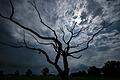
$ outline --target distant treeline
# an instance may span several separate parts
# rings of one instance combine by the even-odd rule
[[[102,68],[98,68],[94,66],[90,67],[89,68],[87,71],[80,71],[73,73],[70,74],[70,76],[77,76],[75,77],[80,76],[98,76],[102,77],[100,76],[107,77],[120,77],[120,61],[109,61],[107,62],[106,62]]]
[[[87,71],[81,71],[75,72],[70,74],[70,76],[74,77],[89,76],[97,76],[98,78],[98,76],[102,77],[100,76],[105,77],[120,77],[120,61],[107,61],[102,68],[98,68],[94,66],[90,67],[89,68]],[[41,71],[43,76],[52,76],[52,74],[49,74],[49,69],[47,68],[45,68]],[[30,69],[29,69],[25,72],[25,76],[33,76],[32,70]],[[18,70],[17,70],[13,73],[15,74],[7,74],[7,76],[20,76],[20,74]],[[4,71],[2,70],[0,70],[0,76],[4,76]]]
[[[19,71],[20,70],[16,70],[13,74],[4,74],[4,71],[2,70],[0,70],[0,76],[20,76],[21,75]],[[49,74],[49,70],[46,66],[46,68],[43,68],[41,72],[43,76],[51,76],[53,74]],[[24,76],[36,76],[35,73],[34,75],[31,69],[27,69]]]

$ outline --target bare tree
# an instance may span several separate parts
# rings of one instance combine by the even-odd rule
[[[38,14],[39,20],[40,18],[40,23],[41,23],[51,31],[52,31],[54,35],[52,36],[54,37],[44,36],[41,35],[34,30],[20,23],[16,20],[13,19],[14,13],[15,13],[15,9],[13,4],[11,0],[9,0],[11,7],[12,10],[10,15],[11,16],[7,17],[0,13],[0,17],[2,17],[2,18],[12,22],[12,23],[16,24],[16,25],[24,30],[23,39],[22,43],[18,43],[18,45],[11,44],[0,42],[0,44],[6,45],[9,46],[16,48],[19,48],[24,47],[29,49],[38,51],[40,55],[41,52],[46,58],[48,63],[49,63],[55,67],[58,72],[61,79],[62,80],[69,80],[68,75],[69,77],[69,70],[68,57],[71,57],[77,59],[81,58],[82,55],[77,56],[73,55],[81,52],[87,49],[88,49],[90,43],[96,35],[100,33],[104,28],[106,28],[114,23],[115,22],[113,22],[109,24],[105,24],[105,23],[104,19],[101,25],[101,27],[99,27],[97,31],[92,34],[87,40],[80,43],[72,44],[71,42],[76,38],[80,36],[82,32],[88,30],[88,29],[90,25],[89,25],[86,27],[82,27],[76,31],[75,29],[77,26],[77,22],[74,22],[72,27],[69,29],[70,28],[66,28],[67,30],[70,34],[69,39],[66,39],[65,34],[66,36],[66,33],[63,28],[60,28],[60,32],[61,31],[63,35],[62,38],[63,42],[60,41],[57,34],[55,30],[53,29],[48,25],[44,22],[38,9],[36,5],[36,2],[32,1],[34,2],[28,2],[31,4]],[[53,48],[56,54],[54,57],[55,57],[55,60],[54,61],[50,59],[50,58],[47,52],[44,50],[40,48],[33,46],[30,45],[29,40],[27,40],[26,35],[28,32],[30,36],[36,41],[38,45],[46,45],[53,46],[49,48]],[[62,57],[63,65],[64,68],[62,70],[61,68],[58,64],[58,63],[60,59],[60,57]],[[45,40],[49,41],[46,43],[42,42],[41,43],[39,39]],[[83,44],[84,44],[86,45],[81,48],[78,48]],[[64,48],[63,45],[66,45]],[[81,22],[84,23],[84,21]]]

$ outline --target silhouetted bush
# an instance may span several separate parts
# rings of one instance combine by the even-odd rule
[[[17,69],[14,73],[14,76],[19,76],[19,71]]]
[[[49,69],[47,67],[42,70],[42,74],[45,76],[48,75],[49,71]]]
[[[30,69],[29,68],[26,72],[26,76],[32,76],[32,70]]]
[[[102,72],[104,76],[118,77],[120,76],[120,62],[118,61],[109,61],[107,62],[106,62],[102,69]]]
[[[3,76],[4,75],[3,70],[0,70],[0,76]]]
[[[100,76],[101,74],[101,69],[99,68],[95,68],[97,67],[93,66],[89,68],[88,71],[88,75],[91,76]]]
[[[76,77],[85,76],[88,74],[84,71],[78,71],[80,72],[71,73],[70,76]]]

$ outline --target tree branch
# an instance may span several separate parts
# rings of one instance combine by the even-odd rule
[[[83,55],[77,56],[78,57],[71,55],[67,55],[69,56],[76,59],[80,59],[82,56]]]
[[[105,26],[104,26],[94,34],[92,35],[91,39],[88,40],[85,48],[75,51],[69,53],[69,55],[83,51],[87,49],[88,49],[89,45],[89,44],[97,34],[99,34],[103,29],[108,27],[112,25],[114,22],[113,22],[109,24]]]
[[[74,38],[78,36],[79,36],[82,31],[86,31],[84,30],[88,28],[89,27],[84,28],[83,26],[79,31],[74,33],[72,37]]]
[[[46,52],[45,51],[41,49],[36,49],[38,48],[28,46],[28,45],[25,38],[25,34],[24,33],[24,37],[23,41],[25,45],[18,45],[20,46],[15,45],[2,42],[0,42],[0,44],[8,46],[15,48],[23,48],[24,47],[31,50],[40,51],[39,54],[40,52],[44,54],[47,60],[50,64],[54,65],[54,64],[50,59]]]
[[[72,29],[70,30],[66,29],[71,33],[71,36],[69,40],[67,42],[68,45],[72,39],[74,34],[74,30],[77,23],[76,21],[75,24],[74,24]]]
[[[88,41],[84,41],[84,42],[71,46],[69,47],[72,48],[76,48],[85,43],[86,42]]]
[[[63,29],[64,28],[60,28],[60,30],[61,30],[63,34],[62,39],[63,40],[66,45],[67,43],[65,40],[65,33]]]
[[[3,16],[0,12],[0,17],[1,17],[10,21],[22,28],[32,33],[38,37],[42,39],[48,40],[52,40],[55,41],[55,38],[51,37],[45,37],[38,34],[38,33],[31,29],[26,27],[27,26],[25,26],[14,20],[12,18],[14,14],[14,8],[12,3],[11,0],[9,0],[11,4],[12,12],[10,16],[10,17]]]
[[[56,30],[54,30],[49,26],[45,23],[44,22],[42,19],[41,15],[36,5],[35,1],[33,1],[33,4],[30,0],[29,2],[34,8],[38,14],[39,18],[41,23],[53,32],[57,40],[57,35],[55,31]]]
[[[57,64],[61,54],[63,50],[62,49],[62,45],[63,44],[59,45],[57,53],[55,60],[55,64]]]
[[[52,45],[55,51],[58,52],[57,50],[58,46],[53,43],[45,43],[41,42],[43,43],[39,42],[39,41],[34,35],[30,34],[37,42],[39,44],[48,45]]]
[[[40,49],[39,48],[40,53],[41,51],[45,56],[47,60],[50,64],[54,65],[54,62],[52,62],[47,54],[44,50]]]
[[[12,12],[10,16],[10,19],[12,19],[14,14],[14,8],[13,4],[11,0],[9,0],[12,10]]]

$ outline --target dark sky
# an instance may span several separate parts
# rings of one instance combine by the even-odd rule
[[[61,33],[59,30],[59,25],[60,27],[61,25],[65,32],[66,30],[64,26],[71,27],[73,21],[76,21],[78,26],[80,27],[79,23],[80,23],[82,19],[87,19],[87,21],[84,25],[83,23],[82,26],[86,26],[89,25],[90,20],[92,23],[90,27],[90,30],[85,33],[91,33],[95,31],[97,31],[93,29],[97,26],[98,28],[102,22],[101,15],[105,22],[109,24],[109,23],[113,22],[115,23],[108,27],[110,28],[105,28],[102,32],[98,34],[90,44],[90,47],[85,51],[78,53],[83,55],[80,59],[76,60],[76,59],[69,58],[69,65],[71,69],[71,71],[75,71],[85,69],[88,67],[86,66],[91,66],[102,67],[104,63],[108,60],[120,60],[120,21],[116,21],[120,19],[120,0],[36,0],[37,4],[37,6],[45,23],[46,23],[51,26],[57,33],[60,39],[61,37]],[[45,58],[42,54],[37,54],[38,52],[23,48],[18,49],[3,45],[0,44],[0,69],[4,70],[7,74],[13,72],[18,69],[20,72],[24,73],[26,69],[30,68],[31,69],[32,69],[34,73],[40,73],[41,69],[45,67],[49,67],[51,72],[55,73],[55,69],[52,66],[48,64]],[[15,7],[15,12],[14,19],[24,25],[30,28],[31,28],[40,34],[47,36],[53,36],[53,34],[45,27],[39,22],[39,19],[37,14],[33,7],[28,3],[28,0],[12,0]],[[0,42],[4,42],[13,44],[17,41],[21,41],[23,37],[23,30],[16,25],[0,17]],[[0,0],[0,13],[6,16],[9,16],[11,12],[11,6],[10,8],[9,0]],[[84,41],[84,39],[87,39],[88,34],[81,34],[81,36],[76,39],[74,39],[73,43],[76,43]],[[48,52],[51,59],[54,59],[54,52],[49,47],[41,46],[40,47],[40,48],[44,49]],[[27,36],[28,40],[30,40],[31,44],[36,44],[34,40],[28,35]],[[66,32],[66,38],[66,40],[69,35],[70,34]],[[61,59],[58,64],[61,65]]]

